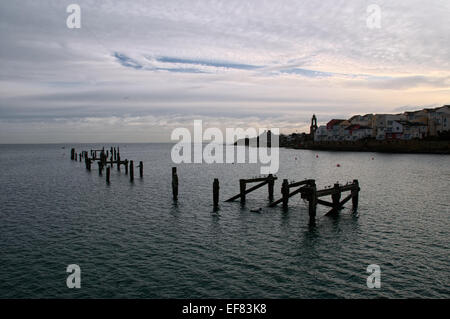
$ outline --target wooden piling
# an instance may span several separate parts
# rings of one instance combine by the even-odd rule
[[[100,154],[100,161],[104,167],[106,164],[107,159],[104,151],[104,150],[102,150]]]
[[[139,166],[139,170],[140,178],[143,178],[143,163],[144,162],[140,161]]]
[[[309,184],[308,191],[309,193],[307,197],[308,203],[308,211],[310,219],[310,224],[314,224],[315,222],[316,213],[317,205],[317,188],[314,180]]]
[[[97,162],[98,166],[99,176],[103,175],[102,174],[103,165],[101,161]]]
[[[246,199],[246,185],[245,180],[241,179],[239,180],[240,186],[240,199],[241,203],[245,203]]]
[[[128,166],[129,162],[126,158],[125,161],[125,173],[127,176],[128,172]]]
[[[178,182],[177,169],[176,167],[172,167],[172,188],[173,198],[176,202],[178,198]]]
[[[73,147],[71,150],[71,160],[74,160],[75,156],[75,150]]]
[[[357,179],[355,179],[354,181],[353,179],[353,184],[357,186],[351,191],[352,199],[352,208],[353,212],[356,212],[358,208],[359,190],[359,183]]]
[[[109,165],[106,169],[106,181],[109,185],[110,181],[110,173],[111,169]]]
[[[213,184],[213,205],[215,209],[218,207],[219,197],[219,188],[220,190],[219,182],[218,178],[215,178]]]
[[[273,196],[274,186],[274,179],[272,174],[269,174],[268,177],[268,189],[269,201],[273,201],[274,195]]]
[[[340,207],[341,190],[339,184],[340,183],[335,183],[334,186],[334,193],[330,196],[332,197],[332,201],[334,213],[336,213],[339,211]]]
[[[288,207],[289,195],[289,183],[287,179],[283,179],[281,190],[283,206],[283,208],[287,208]]]
[[[116,156],[117,162],[117,171],[120,171],[120,156],[117,152],[117,158]]]
[[[134,163],[131,159],[130,163],[130,167],[129,165],[130,171],[130,181],[133,182],[134,180]]]

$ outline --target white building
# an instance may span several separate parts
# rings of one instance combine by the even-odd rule
[[[427,134],[428,126],[420,122],[411,122],[404,120],[397,120],[399,121],[394,121],[393,126],[392,132],[388,133],[386,137],[389,139],[401,139],[405,140],[418,139],[424,138]]]
[[[364,126],[357,124],[353,125],[349,125],[345,130],[348,132],[345,136],[346,140],[351,141],[355,141],[370,137],[372,136],[372,128],[368,126]]]
[[[323,141],[328,141],[328,131],[326,126],[324,125],[322,125],[317,128],[317,129],[314,136],[314,141],[318,142]]]

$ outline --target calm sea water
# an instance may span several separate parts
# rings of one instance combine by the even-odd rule
[[[279,198],[281,179],[299,180],[315,177],[319,188],[336,183],[359,179],[361,187],[359,213],[351,214],[349,205],[336,217],[325,217],[325,207],[318,208],[317,226],[309,228],[307,207],[300,197],[292,197],[287,213],[280,208],[264,208],[260,214],[249,210],[267,206],[267,187],[248,194],[246,207],[238,203],[221,203],[218,213],[212,210],[212,182],[215,177],[220,179],[221,201],[239,192],[238,179],[259,175],[259,166],[254,164],[178,164],[179,185],[179,201],[175,205],[171,197],[171,144],[119,144],[122,158],[144,161],[144,178],[131,183],[123,171],[112,170],[110,186],[106,185],[104,177],[99,177],[96,167],[89,173],[83,163],[70,161],[70,148],[75,147],[77,151],[95,149],[101,145],[0,145],[0,297],[88,297],[115,298],[119,297],[162,298],[399,298],[450,298],[449,240],[450,236],[450,157],[443,155],[406,155],[367,153],[347,153],[281,149],[279,179],[275,185],[275,194]],[[81,268],[81,289],[67,289],[66,284],[66,266],[77,263]],[[368,289],[366,285],[366,267],[377,263],[381,268],[381,289]]]

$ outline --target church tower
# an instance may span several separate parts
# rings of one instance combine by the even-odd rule
[[[317,119],[314,113],[313,116],[311,120],[310,133],[310,137],[313,138],[314,138],[315,133],[317,129]]]

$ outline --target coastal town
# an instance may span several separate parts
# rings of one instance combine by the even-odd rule
[[[450,105],[446,105],[441,107],[430,109],[425,109],[397,114],[375,114],[357,115],[353,116],[349,119],[332,119],[325,125],[317,126],[317,119],[313,116],[310,134],[313,135],[314,141],[318,142],[323,141],[354,141],[369,138],[374,138],[377,140],[384,140],[399,139],[404,140],[419,139],[423,139],[427,137],[438,137],[444,134],[450,130]]]
[[[363,151],[410,152],[441,153],[450,153],[450,104],[435,108],[427,108],[415,111],[409,111],[398,114],[375,114],[355,115],[347,119],[332,119],[323,125],[317,126],[318,120],[316,116],[312,116],[309,133],[295,133],[288,135],[280,135],[280,146],[285,147],[310,149]]]

